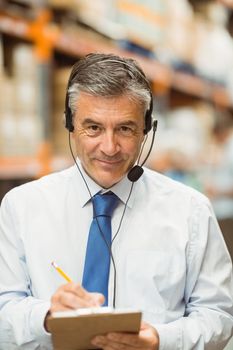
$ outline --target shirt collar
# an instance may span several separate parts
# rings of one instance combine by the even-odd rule
[[[77,168],[74,164],[74,175],[78,174],[78,182],[79,180],[78,186],[80,193],[80,201],[82,208],[90,201],[91,197],[95,195],[100,192],[104,193],[110,191],[117,195],[120,200],[125,204],[129,195],[131,189],[132,183],[126,176],[120,181],[107,190],[98,185],[85,171],[82,166],[80,161],[77,157],[76,161],[83,176],[83,178],[82,177]],[[136,185],[135,183],[131,195],[127,204],[131,209],[135,197]],[[83,179],[84,178],[86,182],[90,191],[90,194],[85,184]]]

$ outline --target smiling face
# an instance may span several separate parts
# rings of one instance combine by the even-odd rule
[[[90,177],[103,188],[108,188],[120,181],[134,164],[138,156],[142,142],[144,138],[144,108],[140,103],[130,100],[128,96],[110,97],[95,96],[82,92],[79,95],[77,103],[77,111],[74,117],[74,128],[73,137],[76,147],[76,151],[83,167]]]

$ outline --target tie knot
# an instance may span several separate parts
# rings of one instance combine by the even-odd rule
[[[118,198],[115,194],[111,192],[107,192],[107,193],[102,195],[100,194],[95,195],[92,199],[93,207],[93,217],[102,216],[107,216],[111,217],[113,212],[117,205],[119,199]]]

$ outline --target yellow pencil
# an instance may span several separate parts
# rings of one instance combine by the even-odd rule
[[[51,264],[52,264],[52,265],[63,278],[68,282],[72,282],[72,281],[60,267],[53,261]]]

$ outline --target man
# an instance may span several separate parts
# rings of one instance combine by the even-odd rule
[[[93,339],[93,344],[102,349],[130,349],[167,350],[182,349],[186,350],[223,349],[232,334],[233,322],[231,261],[209,202],[206,197],[187,187],[148,169],[142,174],[141,167],[132,168],[137,161],[146,135],[153,125],[155,133],[155,124],[152,120],[152,100],[150,86],[142,71],[134,61],[111,55],[89,54],[74,65],[68,84],[65,115],[67,128],[74,141],[78,158],[74,166],[57,174],[53,174],[14,189],[7,194],[2,203],[0,233],[1,249],[0,268],[0,289],[1,349],[46,349],[51,346],[47,320],[51,312],[104,305],[142,309],[143,320],[139,334],[124,333],[101,335]],[[112,235],[109,244],[105,235],[106,225],[102,225],[102,217],[97,219],[96,198],[106,201],[109,197],[117,199],[110,214]],[[56,261],[74,282],[63,284],[62,279],[51,266],[51,261]],[[92,225],[95,221],[99,241],[88,256]],[[97,269],[92,264],[90,275],[88,269],[92,259],[102,243],[106,251],[96,261]],[[100,278],[102,271],[108,288]],[[93,281],[102,284],[98,287],[92,285]]]

